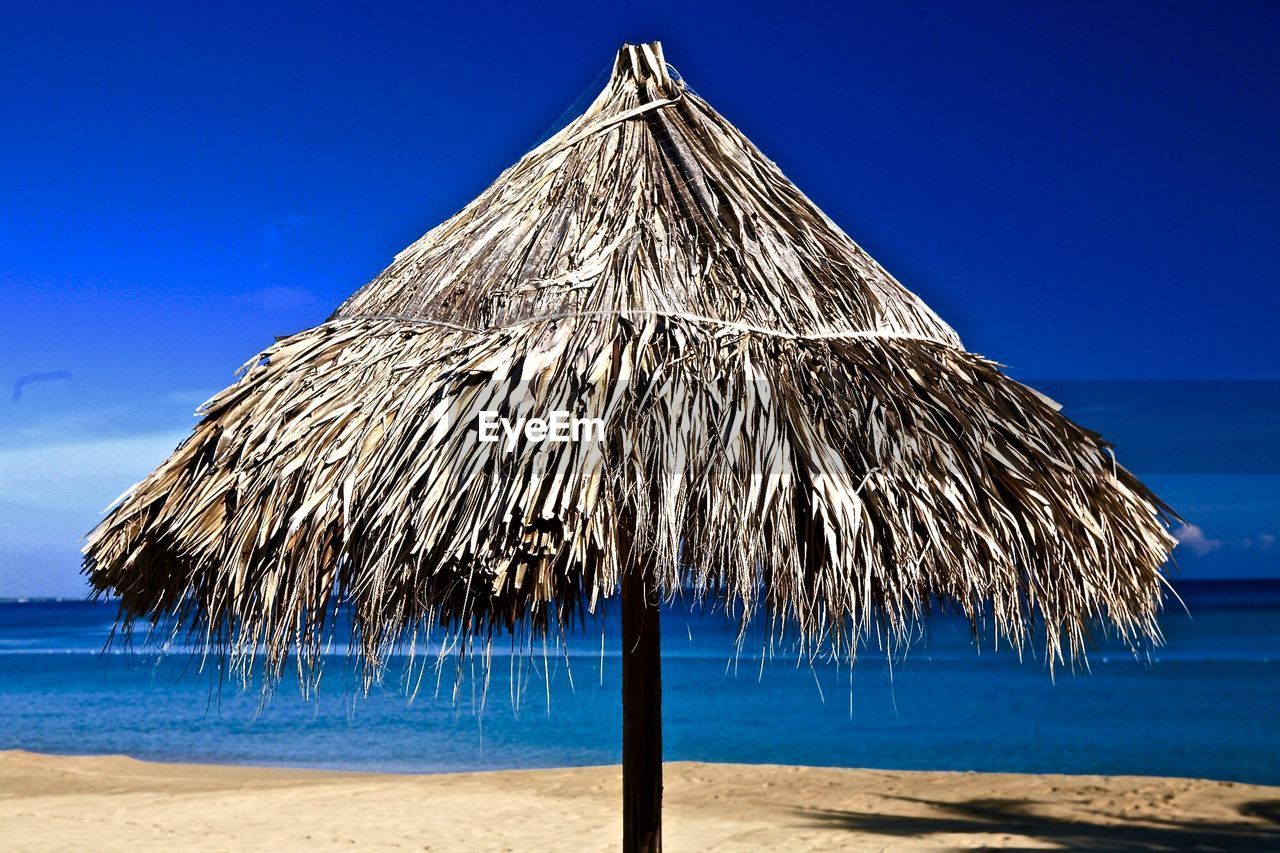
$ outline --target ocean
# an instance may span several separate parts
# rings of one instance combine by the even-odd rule
[[[664,614],[664,734],[666,759],[909,769],[1165,775],[1280,784],[1280,581],[1178,582],[1190,614],[1171,601],[1162,620],[1168,642],[1139,659],[1122,646],[1102,641],[1090,654],[1088,669],[1059,668],[1052,676],[1040,657],[975,646],[966,625],[947,617],[932,617],[920,640],[891,660],[872,647],[852,670],[829,663],[800,664],[780,652],[764,660],[753,637],[734,655],[734,627],[720,614],[690,614],[677,608]],[[557,655],[494,655],[487,692],[479,677],[467,677],[455,697],[450,664],[438,680],[430,668],[412,697],[402,660],[393,661],[385,680],[367,695],[340,655],[328,664],[318,697],[305,698],[288,679],[265,704],[257,690],[228,683],[215,690],[216,668],[178,652],[102,650],[115,613],[109,602],[0,602],[0,747],[56,753],[122,753],[142,759],[410,772],[432,772],[606,764],[620,761],[620,670],[616,623],[607,617]]]

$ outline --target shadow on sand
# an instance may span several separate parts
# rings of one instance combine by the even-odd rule
[[[1098,809],[1081,817],[1054,817],[1035,812],[1035,801],[1000,799],[979,799],[955,802],[903,797],[887,798],[927,806],[938,814],[929,816],[885,815],[839,810],[805,809],[799,814],[819,826],[890,837],[920,839],[939,834],[983,834],[1002,833],[1030,838],[1067,848],[1158,850],[1186,849],[1247,850],[1280,850],[1280,800],[1257,800],[1239,806],[1240,821],[1220,822],[1170,819],[1151,816],[1134,816],[1121,823],[1126,817]]]

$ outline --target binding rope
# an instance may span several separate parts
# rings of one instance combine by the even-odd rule
[[[840,331],[807,333],[803,334],[716,318],[684,311],[663,311],[648,309],[615,309],[607,310],[559,312],[536,315],[528,318],[482,327],[470,326],[436,318],[398,314],[376,314],[354,315],[331,320],[333,324],[357,321],[393,321],[428,324],[463,332],[481,334],[523,327],[546,321],[596,317],[648,316],[689,321],[700,324],[717,326],[727,331],[770,336],[790,340],[872,339],[913,341],[933,344],[962,352],[963,348],[937,338],[913,333],[884,330]]]

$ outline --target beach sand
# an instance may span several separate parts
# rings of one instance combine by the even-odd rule
[[[71,757],[0,751],[0,850],[364,849],[577,851],[617,849],[620,832],[618,767],[411,776],[152,763],[115,756]],[[1280,848],[1280,788],[1189,779],[852,770],[803,767],[673,763],[666,768],[665,845],[671,851],[1095,847],[1160,849],[1196,845],[1212,849]]]

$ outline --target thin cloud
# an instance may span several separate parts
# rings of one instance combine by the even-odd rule
[[[262,228],[262,240],[268,245],[275,245],[295,233],[306,227],[310,222],[310,217],[302,213],[292,212],[268,221]]]
[[[127,488],[141,479],[187,437],[187,431],[149,433],[110,439],[96,439],[1,449],[0,454],[0,504],[55,510],[78,510],[86,513],[84,520],[90,527],[101,509]],[[79,536],[84,530],[67,531],[68,535]]]
[[[237,300],[265,311],[276,312],[290,311],[312,306],[318,303],[318,297],[306,288],[285,286],[271,286],[239,295]]]
[[[85,588],[79,576],[80,550],[85,534],[101,520],[105,507],[162,461],[188,434],[188,430],[134,434],[112,439],[86,438],[0,449],[0,597],[48,595],[83,596]]]
[[[1275,535],[1268,533],[1260,533],[1252,537],[1247,537],[1240,542],[1241,546],[1247,550],[1268,551],[1275,546],[1277,538]]]
[[[1247,551],[1266,552],[1275,547],[1277,540],[1276,535],[1264,532],[1236,539],[1221,539],[1209,537],[1199,525],[1185,524],[1175,530],[1173,534],[1180,544],[1192,551],[1197,556],[1204,556],[1226,549],[1234,552]]]
[[[1189,549],[1198,556],[1205,556],[1221,549],[1225,543],[1221,540],[1208,538],[1198,525],[1190,524],[1184,524],[1172,532],[1180,544]]]

